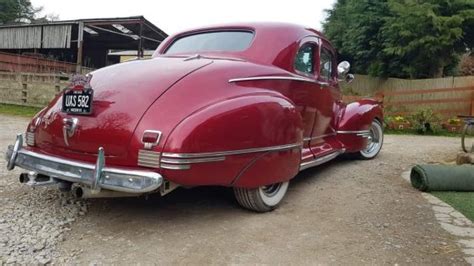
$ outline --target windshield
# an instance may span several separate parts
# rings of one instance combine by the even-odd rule
[[[254,35],[252,32],[244,31],[221,31],[217,32],[208,32],[195,34],[182,37],[174,41],[164,54],[192,53],[211,51],[221,51],[228,52],[243,51],[249,47]]]

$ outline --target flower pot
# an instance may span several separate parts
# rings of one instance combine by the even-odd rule
[[[398,130],[402,130],[409,129],[411,126],[409,122],[407,121],[392,121],[389,126],[392,129]]]

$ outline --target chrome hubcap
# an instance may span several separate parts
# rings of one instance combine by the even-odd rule
[[[361,152],[365,155],[368,156],[372,156],[372,154],[376,154],[380,148],[381,148],[383,135],[382,130],[380,125],[375,122],[371,126],[368,138],[367,137],[368,141],[366,148]]]
[[[279,190],[281,186],[281,183],[277,183],[279,184],[274,184],[266,186],[261,187],[261,190],[266,196],[271,197],[278,193]]]

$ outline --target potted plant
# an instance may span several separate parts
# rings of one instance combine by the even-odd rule
[[[461,119],[457,118],[450,118],[444,123],[443,124],[443,128],[451,132],[460,132],[463,127],[463,123]]]
[[[399,115],[392,118],[389,123],[389,128],[397,130],[402,130],[410,128],[410,122],[404,117]]]

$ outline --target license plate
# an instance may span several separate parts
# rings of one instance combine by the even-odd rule
[[[87,115],[92,113],[92,107],[93,91],[92,89],[80,90],[75,90],[71,89],[67,90],[63,93],[62,111],[69,114]]]

